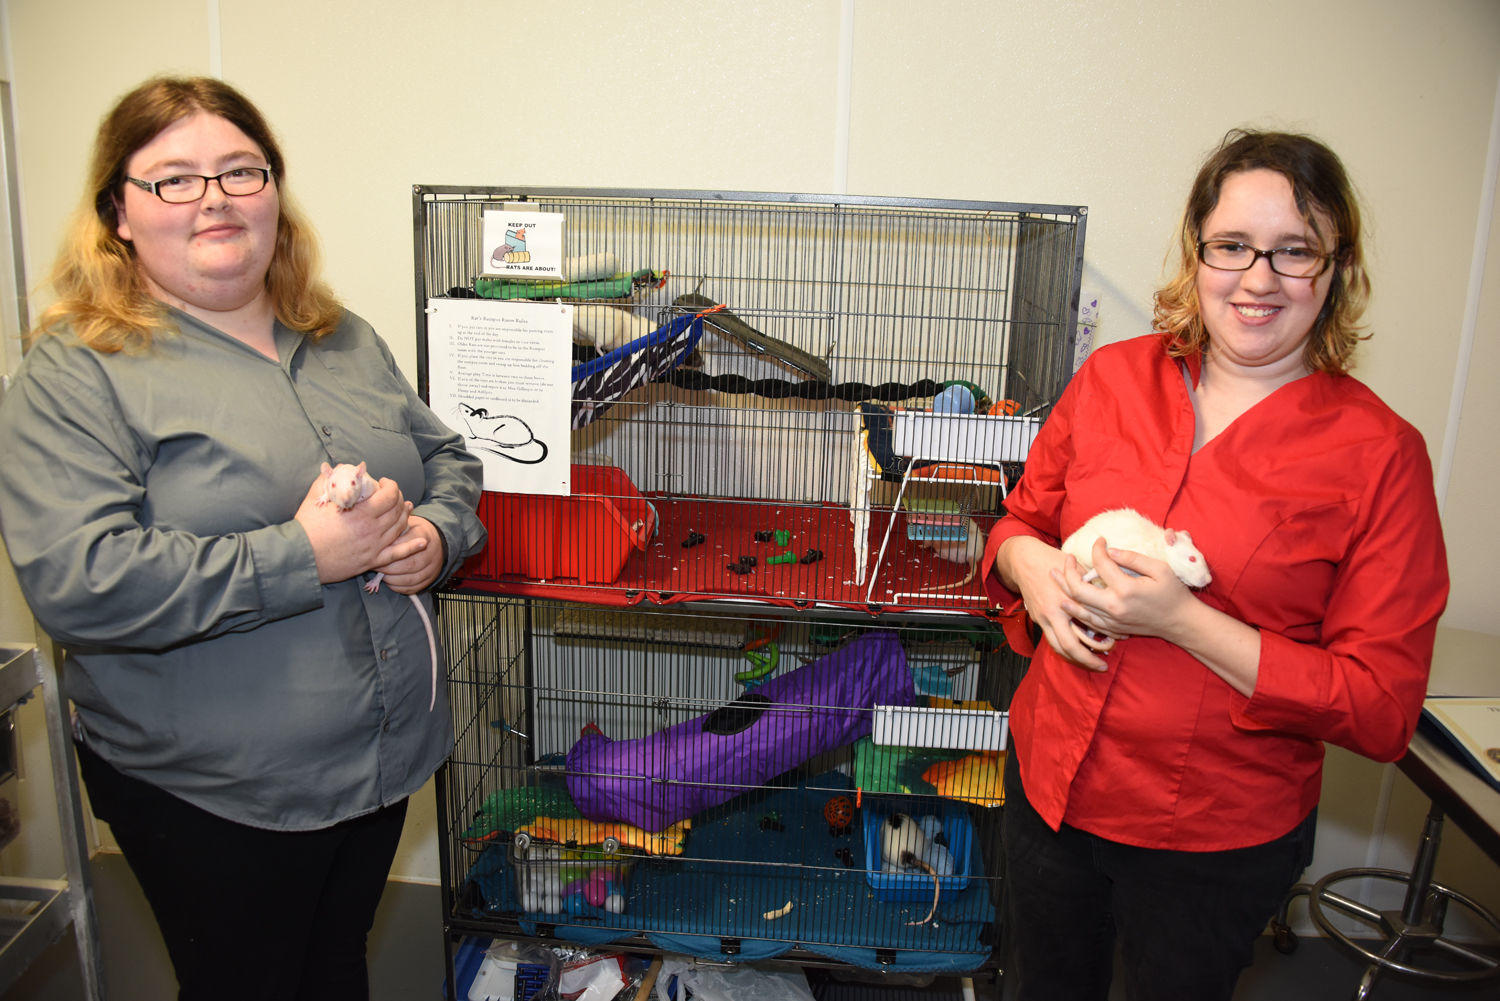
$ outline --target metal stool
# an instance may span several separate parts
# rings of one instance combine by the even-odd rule
[[[1466,908],[1479,922],[1500,937],[1500,919],[1472,899],[1432,879],[1445,816],[1435,803],[1428,812],[1419,849],[1411,873],[1381,868],[1351,868],[1334,871],[1313,884],[1299,883],[1290,890],[1271,925],[1275,947],[1285,955],[1294,951],[1298,940],[1287,922],[1289,905],[1298,896],[1307,895],[1310,918],[1326,936],[1369,963],[1354,995],[1355,1001],[1366,1001],[1382,972],[1433,986],[1475,987],[1500,981],[1500,959],[1444,936],[1444,925],[1450,903]],[[1407,884],[1404,904],[1399,911],[1378,911],[1333,891],[1334,884],[1368,877]],[[1370,926],[1379,935],[1379,950],[1361,944],[1333,924],[1324,909],[1326,905]],[[1420,966],[1407,961],[1428,950],[1473,969],[1444,969]]]

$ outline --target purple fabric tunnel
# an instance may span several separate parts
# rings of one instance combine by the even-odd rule
[[[916,695],[903,648],[894,632],[867,632],[829,655],[772,679],[754,691],[769,700],[755,720],[736,734],[713,733],[704,723],[716,714],[698,717],[643,738],[613,741],[597,733],[584,734],[567,755],[567,787],[582,816],[595,821],[621,821],[656,832],[758,786],[817,755],[850,744],[871,732],[874,704],[909,705]]]

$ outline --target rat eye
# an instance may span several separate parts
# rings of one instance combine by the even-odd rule
[[[1198,560],[1196,556],[1189,556],[1188,561],[1195,564]]]

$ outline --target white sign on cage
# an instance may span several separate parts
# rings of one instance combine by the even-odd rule
[[[482,228],[483,274],[516,278],[559,278],[562,274],[562,234],[564,214],[524,211],[484,211]]]
[[[428,299],[429,396],[431,409],[465,438],[466,446],[484,462],[484,489],[498,492],[561,495],[570,494],[571,441],[570,436],[572,307],[554,302]]]

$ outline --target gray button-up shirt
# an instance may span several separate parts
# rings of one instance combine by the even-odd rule
[[[335,332],[317,341],[276,324],[277,362],[181,312],[169,310],[170,324],[145,352],[101,354],[64,335],[45,335],[31,348],[0,408],[0,526],[23,591],[42,627],[66,648],[65,682],[91,747],[117,768],[230,820],[276,830],[316,829],[388,805],[418,789],[451,748],[451,724],[445,692],[429,713],[430,660],[425,631],[410,599],[387,588],[367,595],[357,579],[320,586],[311,545],[293,516],[322,463],[366,461],[373,477],[392,477],[446,541],[445,577],[483,544],[486,532],[473,512],[481,490],[481,464],[413,392],[371,326],[348,312]]]

